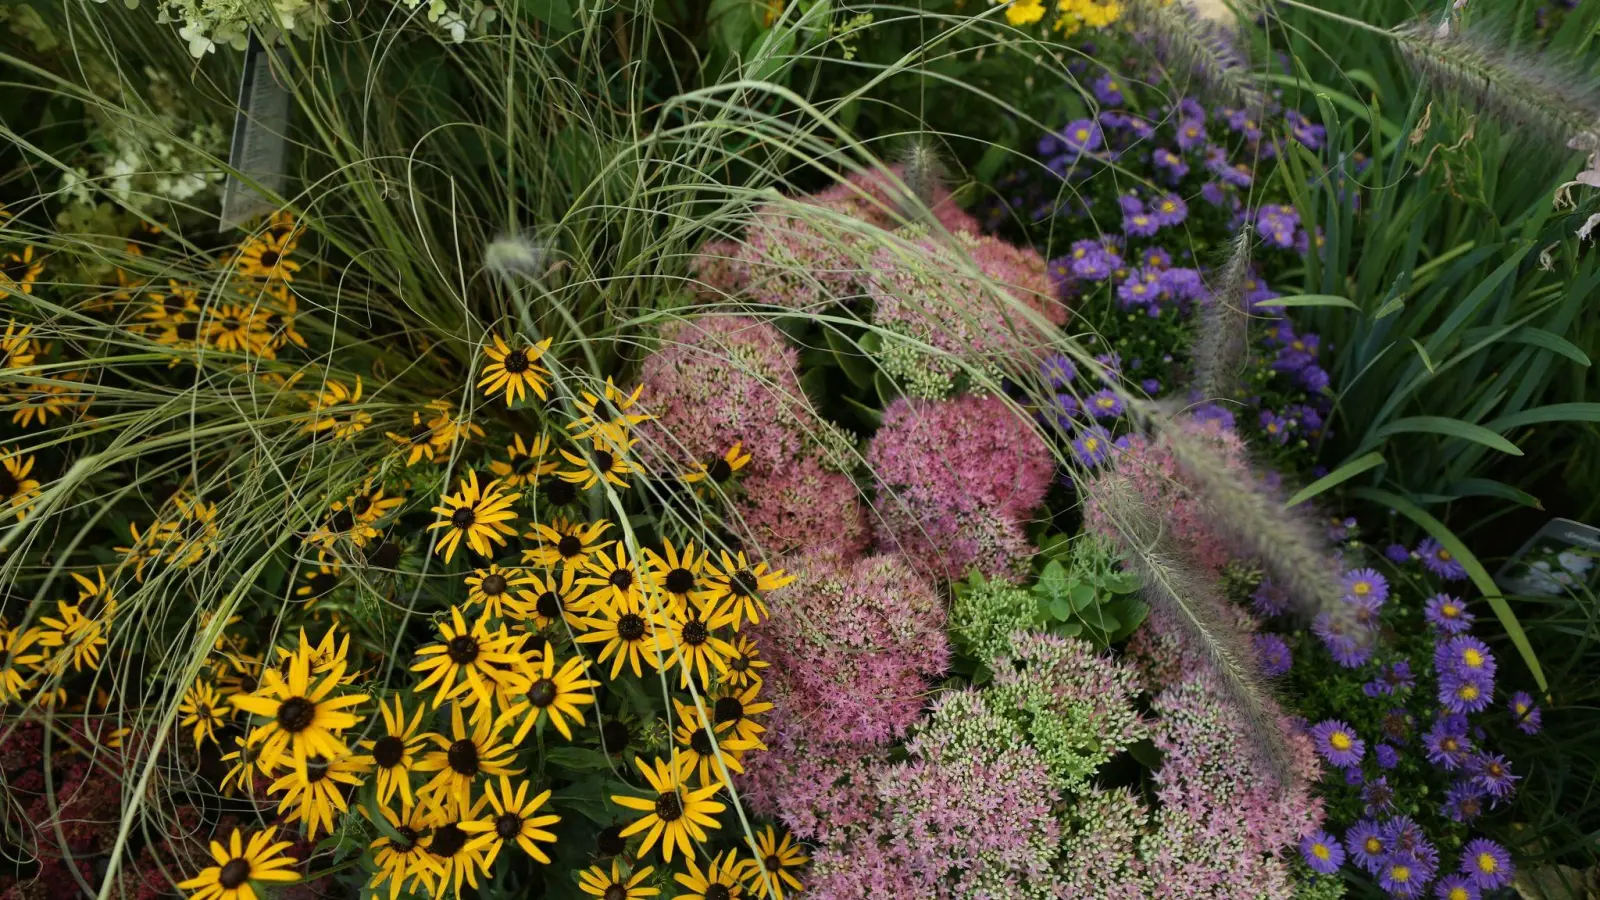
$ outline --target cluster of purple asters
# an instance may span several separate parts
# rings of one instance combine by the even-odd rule
[[[1331,875],[1347,858],[1375,877],[1384,890],[1397,899],[1425,897],[1428,887],[1438,877],[1433,896],[1447,900],[1479,900],[1481,892],[1510,885],[1515,871],[1508,850],[1495,842],[1481,838],[1470,841],[1462,848],[1456,872],[1439,877],[1441,860],[1439,852],[1413,820],[1403,815],[1380,821],[1366,818],[1347,829],[1342,843],[1325,832],[1318,831],[1301,842],[1302,856],[1313,870]]]
[[[1337,613],[1330,611],[1319,613],[1313,621],[1313,631],[1340,666],[1352,669],[1365,665],[1372,657],[1381,611],[1389,598],[1390,590],[1387,580],[1375,570],[1365,568],[1347,571],[1342,578],[1342,602],[1345,608]],[[1388,678],[1395,683],[1387,693],[1408,687],[1409,669],[1405,669],[1403,678],[1399,672],[1391,671]]]

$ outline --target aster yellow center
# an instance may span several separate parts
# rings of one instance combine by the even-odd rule
[[[1334,732],[1330,738],[1330,743],[1334,748],[1342,751],[1350,749],[1351,745],[1351,740],[1348,735],[1342,732]]]
[[[1319,843],[1313,846],[1312,853],[1320,860],[1329,860],[1331,853],[1326,845]]]
[[[1497,861],[1491,854],[1485,853],[1480,853],[1477,858],[1478,869],[1485,874],[1491,874],[1497,871],[1498,867]]]
[[[1364,596],[1370,593],[1372,589],[1370,583],[1364,581],[1360,581],[1355,584],[1352,590],[1357,596]]]
[[[1411,874],[1410,867],[1405,865],[1395,865],[1390,869],[1391,880],[1400,883],[1405,883],[1409,881]]]
[[[1467,648],[1463,653],[1463,661],[1468,667],[1477,668],[1483,666],[1483,658],[1481,653],[1475,649],[1471,648]]]

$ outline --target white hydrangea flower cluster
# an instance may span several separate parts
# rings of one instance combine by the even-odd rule
[[[253,29],[271,43],[290,36],[302,35],[330,21],[333,6],[344,4],[344,0],[154,0],[158,23],[181,23],[178,33],[187,43],[192,56],[199,58],[223,45],[243,51]],[[454,3],[443,0],[391,0],[397,7],[426,19],[444,38],[456,43],[464,41],[469,34],[482,34],[497,17],[496,10],[485,6],[483,0],[466,0]],[[139,0],[122,0],[132,7],[139,5]]]

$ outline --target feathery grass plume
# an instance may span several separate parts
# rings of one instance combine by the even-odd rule
[[[1265,106],[1266,98],[1256,85],[1248,58],[1238,49],[1230,26],[1222,21],[1204,16],[1189,4],[1178,0],[1134,0],[1128,4],[1129,16],[1135,27],[1151,35],[1155,52],[1174,73],[1191,72],[1216,101],[1257,112]]]
[[[1269,701],[1270,694],[1249,635],[1228,618],[1228,602],[1220,593],[1214,579],[1186,560],[1163,524],[1161,516],[1123,475],[1112,474],[1098,479],[1089,490],[1104,516],[1121,534],[1129,550],[1127,563],[1137,573],[1145,602],[1182,628],[1192,646],[1203,654],[1219,678],[1227,696],[1245,718],[1252,734],[1259,739],[1258,749],[1281,786],[1287,788],[1296,780],[1293,757],[1277,713]]]
[[[1249,317],[1244,298],[1250,273],[1251,245],[1250,227],[1246,223],[1232,242],[1230,255],[1220,273],[1218,285],[1209,303],[1200,305],[1198,331],[1193,350],[1196,369],[1195,386],[1201,398],[1206,399],[1231,396],[1247,354]]]
[[[1485,111],[1506,123],[1525,127],[1556,156],[1566,155],[1568,140],[1600,124],[1600,81],[1547,49],[1539,56],[1514,52],[1503,41],[1481,29],[1455,29],[1443,35],[1425,22],[1418,22],[1395,31],[1397,48],[1407,61],[1438,92],[1457,95],[1469,109]]]
[[[1288,594],[1297,609],[1308,621],[1321,613],[1351,635],[1366,636],[1366,630],[1357,627],[1353,619],[1354,607],[1342,601],[1341,573],[1317,523],[1308,514],[1288,509],[1243,466],[1231,461],[1203,438],[1184,426],[1173,409],[1156,406],[1151,417],[1152,427],[1201,498],[1208,522],[1239,556],[1258,560],[1269,577]]]
[[[506,283],[514,283],[521,280],[534,280],[543,276],[549,266],[551,254],[548,246],[529,233],[502,234],[490,242],[484,250],[483,261],[485,268]]]
[[[932,141],[924,136],[918,136],[911,141],[901,155],[902,170],[901,176],[909,190],[924,206],[931,208],[942,199],[940,193],[946,182],[947,169]]]

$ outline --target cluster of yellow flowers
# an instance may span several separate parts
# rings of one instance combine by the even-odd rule
[[[1085,27],[1099,29],[1107,27],[1117,21],[1122,16],[1122,6],[1119,0],[1056,0],[1052,29],[1065,37],[1072,36]],[[1030,25],[1043,21],[1050,11],[1042,0],[992,0],[998,3],[1008,3],[1005,12],[1008,23],[1018,26]]]
[[[112,586],[108,584],[103,570],[97,570],[95,579],[79,573],[71,573],[79,589],[74,602],[57,601],[54,614],[40,614],[31,625],[13,627],[0,618],[0,705],[22,702],[31,695],[34,702],[46,707],[58,707],[69,699],[65,691],[58,687],[41,690],[47,683],[56,685],[69,669],[73,672],[93,671],[99,668],[117,606]]]

